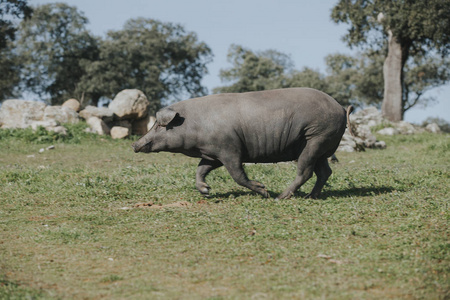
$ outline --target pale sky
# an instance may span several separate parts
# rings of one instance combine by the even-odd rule
[[[211,0],[64,0],[57,1],[41,0],[30,0],[28,4],[35,5],[57,2],[64,2],[81,10],[89,20],[88,29],[97,36],[104,36],[108,30],[120,30],[127,20],[140,17],[156,19],[160,21],[181,24],[187,31],[196,33],[199,41],[205,42],[211,49],[214,55],[214,61],[208,65],[209,74],[204,77],[203,83],[211,93],[213,88],[223,85],[219,78],[219,70],[232,66],[227,61],[227,53],[231,44],[237,44],[255,51],[261,51],[271,49],[290,55],[297,69],[308,67],[324,73],[326,67],[324,59],[328,54],[339,53],[350,54],[356,51],[349,49],[341,39],[346,33],[348,25],[344,24],[336,25],[330,18],[331,10],[338,0],[229,0],[225,1]],[[450,122],[450,83],[442,87],[429,92],[428,96],[432,95],[436,97],[439,103],[426,108],[413,108],[405,114],[405,121],[420,123],[428,117],[440,117]]]

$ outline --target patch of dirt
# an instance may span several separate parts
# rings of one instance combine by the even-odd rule
[[[134,205],[133,207],[140,208],[147,208],[158,209],[174,207],[188,207],[192,205],[190,202],[184,201],[179,201],[181,202],[177,202],[165,205],[155,204],[151,202],[145,203],[139,203]]]

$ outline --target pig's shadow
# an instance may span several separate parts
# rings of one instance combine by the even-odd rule
[[[334,197],[338,198],[345,197],[352,197],[350,196],[359,197],[374,196],[382,194],[387,194],[392,192],[395,190],[399,191],[399,188],[394,189],[393,187],[383,186],[378,187],[353,187],[341,190],[326,189],[326,186],[319,197],[319,199],[325,199],[329,197]],[[221,200],[221,198],[226,199],[232,196],[236,197],[250,195],[259,195],[254,192],[242,190],[243,191],[235,191],[223,193],[211,193],[208,198],[209,199]],[[294,195],[294,197],[299,198],[304,198],[308,193],[301,191],[297,191]],[[270,198],[276,198],[280,193],[269,191]]]

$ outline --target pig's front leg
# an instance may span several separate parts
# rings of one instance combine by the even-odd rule
[[[202,159],[199,164],[197,169],[196,176],[196,187],[200,192],[202,194],[208,197],[210,188],[208,184],[206,183],[205,178],[208,174],[210,172],[215,169],[220,167],[223,165],[220,161],[216,160],[212,160]]]
[[[226,168],[232,177],[236,182],[242,186],[249,188],[249,189],[258,193],[267,199],[269,197],[269,193],[263,184],[257,181],[249,180],[243,168],[242,163],[240,160],[233,158],[227,158],[229,159],[224,159],[223,163]]]

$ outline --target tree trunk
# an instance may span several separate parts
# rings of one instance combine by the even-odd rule
[[[402,72],[405,59],[401,45],[393,35],[391,30],[388,31],[389,37],[388,44],[388,54],[385,60],[383,68],[384,82],[384,98],[382,104],[382,113],[385,118],[391,121],[396,122],[403,120],[402,93]]]

